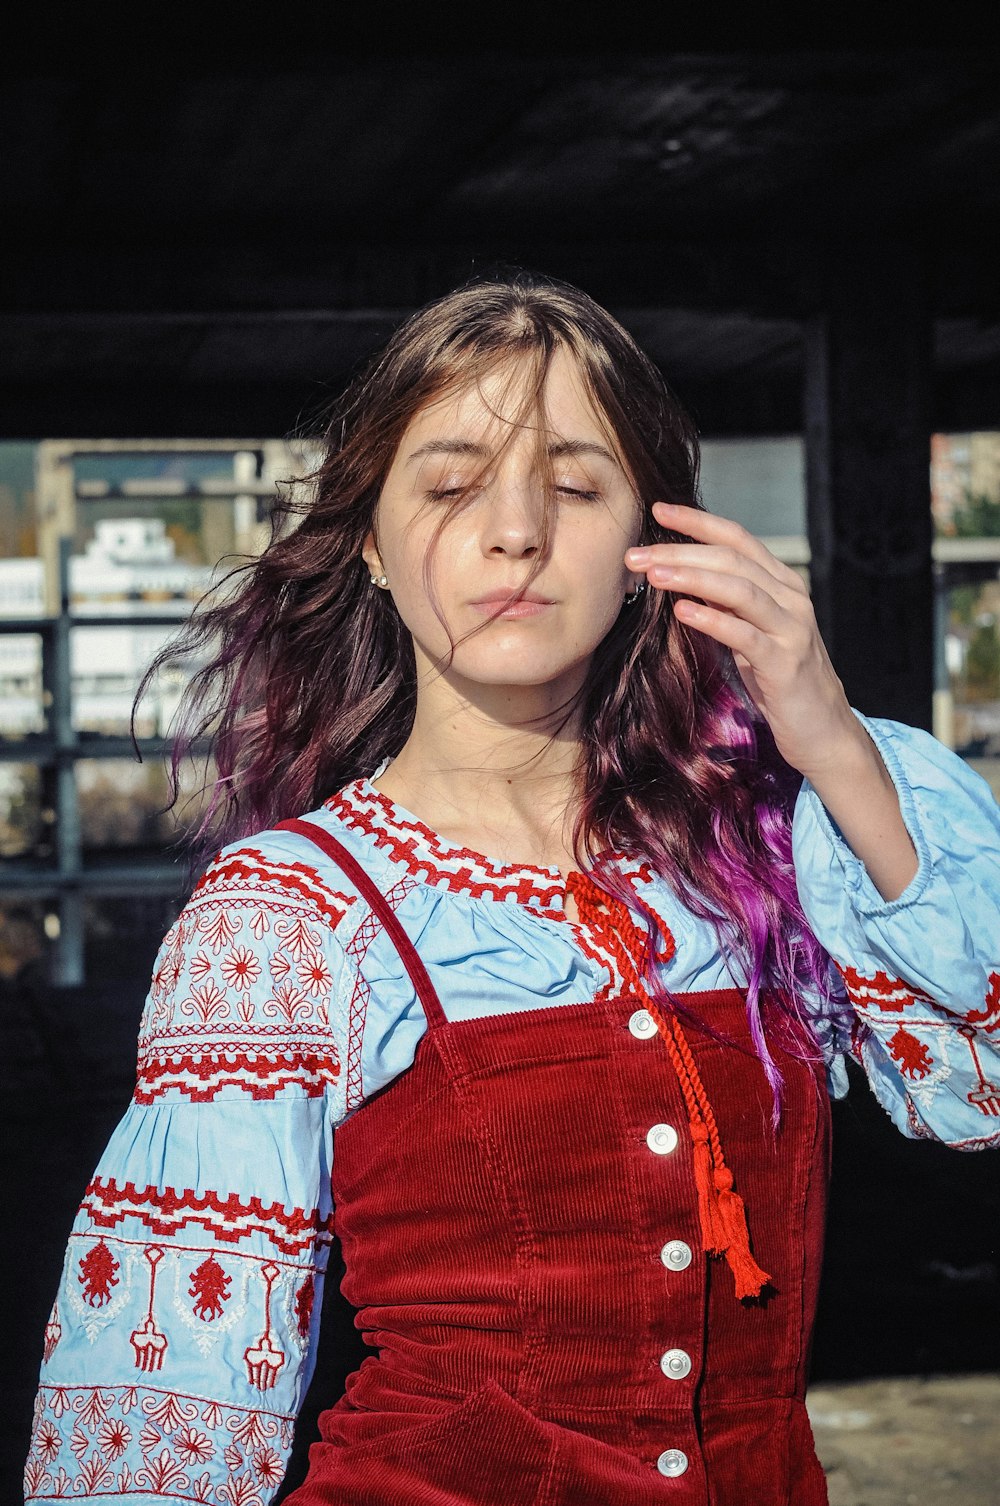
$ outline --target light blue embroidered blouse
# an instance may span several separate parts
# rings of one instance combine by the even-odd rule
[[[426,1022],[397,952],[348,880],[319,850],[288,831],[269,831],[221,852],[160,948],[140,1031],[136,1090],[82,1200],[48,1327],[26,1481],[26,1499],[47,1501],[92,1495],[132,1502],[196,1501],[218,1506],[265,1506],[283,1477],[294,1421],[312,1373],[321,1286],[332,1226],[330,1179],[336,1126],[411,1064]],[[837,966],[853,1008],[854,1027],[844,1034],[818,1026],[833,1094],[846,1092],[845,1051],[860,1060],[879,1100],[903,1133],[970,1149],[1000,1144],[1000,812],[986,783],[929,734],[895,722],[859,716],[889,769],[920,861],[916,876],[896,901],[884,901],[807,781],[797,797],[792,834],[797,883],[806,917]],[[617,983],[614,959],[563,911],[564,880],[556,868],[502,866],[447,843],[361,778],[311,814],[351,850],[396,909],[452,1019],[584,1002]],[[742,982],[720,950],[716,932],[646,867],[634,863],[628,876],[676,939],[662,979],[674,993],[729,988]]]

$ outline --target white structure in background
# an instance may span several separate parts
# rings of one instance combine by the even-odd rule
[[[70,635],[74,725],[81,730],[121,733],[127,729],[137,683],[154,656],[174,635],[172,627],[140,625],[143,615],[170,615],[182,621],[212,582],[212,569],[176,560],[174,544],[160,519],[106,519],[98,521],[84,554],[70,560],[70,590],[73,615],[122,617],[122,627],[76,627]],[[11,737],[44,730],[41,639],[30,631],[30,618],[43,615],[43,564],[39,558],[0,559],[0,617],[25,619],[26,633],[0,635],[0,733]],[[154,688],[144,708],[144,733],[166,733],[184,684],[178,674]]]

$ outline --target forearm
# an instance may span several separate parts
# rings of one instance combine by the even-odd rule
[[[887,902],[898,898],[916,874],[918,865],[916,850],[904,823],[895,787],[876,746],[860,723],[856,723],[837,752],[822,768],[810,771],[807,777],[846,841],[865,867],[875,887]]]

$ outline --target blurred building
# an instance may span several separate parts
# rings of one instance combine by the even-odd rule
[[[75,617],[115,614],[126,620],[121,627],[75,627],[70,638],[71,689],[74,725],[96,731],[118,732],[129,722],[136,686],[153,658],[172,636],[172,628],[139,626],[142,616],[175,614],[180,624],[211,584],[212,569],[177,560],[175,544],[166,534],[164,521],[158,518],[99,519],[83,553],[69,560],[70,604]],[[0,728],[6,737],[42,731],[45,723],[41,639],[36,634],[0,634]],[[0,617],[30,619],[44,614],[44,568],[42,558],[0,559]],[[177,701],[178,685],[154,685],[142,710],[153,732],[165,735]]]
[[[933,514],[939,530],[946,534],[952,532],[954,514],[973,497],[985,499],[995,504],[1000,504],[1000,433],[992,431],[979,431],[965,434],[934,434],[931,439],[931,493]]]

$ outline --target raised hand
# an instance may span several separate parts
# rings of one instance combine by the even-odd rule
[[[823,643],[806,586],[796,572],[778,560],[759,540],[736,522],[686,506],[656,502],[652,514],[663,527],[695,541],[690,543],[660,543],[627,550],[624,563],[634,572],[645,571],[650,586],[674,595],[674,613],[679,621],[730,648],[747,691],[771,728],[777,747],[788,763],[810,778],[835,765],[846,750],[866,741]]]

